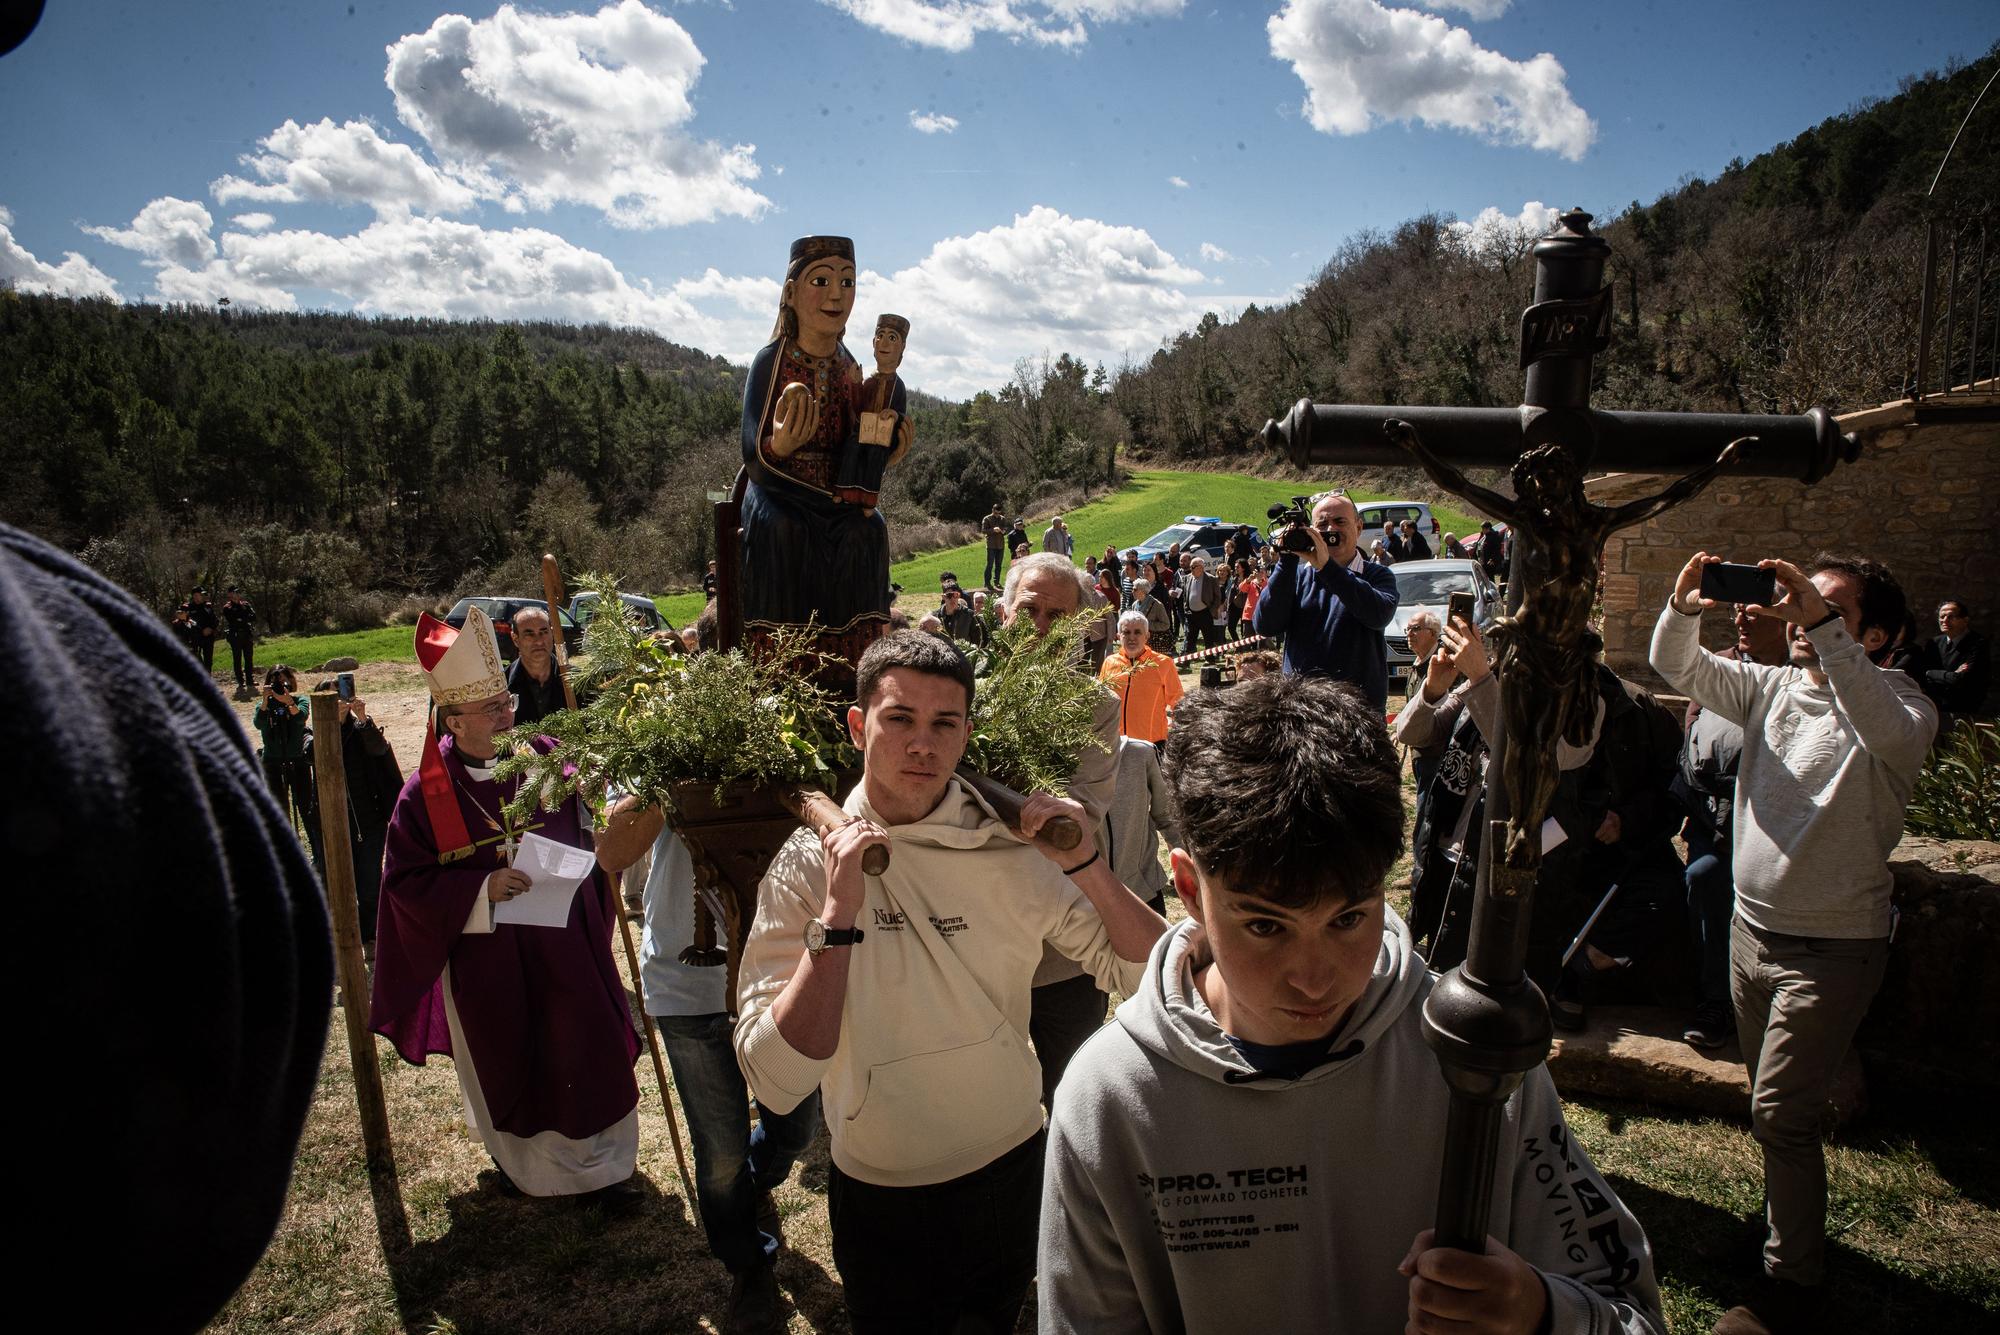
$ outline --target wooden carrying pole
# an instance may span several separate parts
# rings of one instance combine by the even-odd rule
[[[641,970],[628,919],[614,883],[610,909],[617,921],[633,987],[638,999],[641,1024],[661,1095],[673,1152],[685,1194],[691,1206],[695,1199],[695,1182],[687,1167],[671,1085],[652,1020],[645,1008]],[[566,708],[573,710],[578,706],[573,688],[569,682],[559,606],[563,596],[558,560],[552,553],[542,557],[542,578],[552,633],[554,666],[562,683]],[[599,608],[598,615],[623,615],[615,598],[609,606]],[[699,1209],[691,1211],[699,1221]]]
[[[337,971],[353,1077],[380,1237],[386,1256],[400,1256],[411,1247],[411,1235],[400,1192],[374,1035],[368,1029],[370,983],[364,958],[349,820],[349,803],[343,759],[340,702],[335,692],[317,692],[311,696],[311,719],[314,737],[314,769],[323,856],[325,888],[334,930]]]
[[[1016,833],[1020,833],[1020,816],[1026,797],[962,764],[954,772],[960,782],[968,785],[990,806],[998,817]],[[1059,816],[1048,821],[1036,835],[1035,840],[1060,851],[1075,849],[1081,841],[1081,829],[1072,818]]]
[[[825,791],[814,787],[799,786],[785,788],[778,793],[779,799],[788,810],[817,835],[824,836],[828,831],[846,824],[851,818]],[[890,849],[883,845],[874,845],[863,851],[862,869],[865,875],[879,876],[886,872],[890,863]]]

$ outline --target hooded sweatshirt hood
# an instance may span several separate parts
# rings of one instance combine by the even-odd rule
[[[1382,1038],[1404,1012],[1427,991],[1429,976],[1423,960],[1414,949],[1409,929],[1393,909],[1385,907],[1383,936],[1369,984],[1328,1041],[1329,1060],[1294,1080],[1257,1071],[1229,1040],[1195,986],[1194,975],[1213,961],[1203,931],[1195,921],[1184,921],[1154,944],[1141,990],[1118,1008],[1117,1021],[1139,1044],[1184,1069],[1229,1084],[1253,1083],[1273,1087],[1309,1084],[1334,1077]]]

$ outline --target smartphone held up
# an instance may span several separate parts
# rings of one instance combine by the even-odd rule
[[[1703,567],[1700,589],[1700,597],[1720,603],[1769,606],[1776,600],[1776,577],[1772,570],[1752,564],[1714,562]]]

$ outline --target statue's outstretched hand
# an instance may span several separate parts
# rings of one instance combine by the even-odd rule
[[[1718,458],[1718,467],[1728,467],[1744,457],[1760,442],[1757,436],[1746,436],[1732,441],[1724,448]]]
[[[1415,453],[1419,444],[1419,437],[1413,425],[1406,420],[1392,418],[1384,421],[1383,426],[1384,433],[1391,443],[1407,452]]]
[[[787,458],[817,432],[819,409],[808,387],[799,381],[786,384],[780,394],[774,412],[771,443],[772,452],[779,458]]]

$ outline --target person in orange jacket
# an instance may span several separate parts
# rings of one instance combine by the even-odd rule
[[[1130,609],[1117,620],[1119,648],[1107,657],[1099,669],[1099,680],[1120,698],[1120,734],[1155,743],[1163,742],[1167,734],[1169,710],[1182,698],[1183,688],[1173,660],[1148,646],[1149,624],[1145,613]]]

